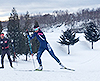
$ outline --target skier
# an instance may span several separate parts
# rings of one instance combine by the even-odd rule
[[[40,29],[39,25],[37,24],[35,24],[33,30],[34,28],[35,33],[31,36],[33,37],[31,37],[28,35],[30,39],[34,39],[32,38],[37,37],[38,41],[40,42],[40,46],[37,53],[37,59],[40,66],[38,66],[40,67],[34,70],[39,70],[39,71],[43,70],[43,68],[41,59],[42,53],[45,51],[43,50],[47,50],[52,57],[57,61],[62,68],[65,68],[60,61],[55,55],[51,47],[47,41],[45,35],[44,34]],[[25,32],[28,33],[28,31]]]
[[[4,68],[4,58],[5,54],[7,54],[10,64],[10,65],[13,69],[12,62],[12,61],[10,57],[9,44],[10,41],[6,38],[4,37],[4,33],[1,33],[0,36],[1,37],[0,40],[0,45],[2,50],[1,55],[1,62],[2,66],[0,68]]]

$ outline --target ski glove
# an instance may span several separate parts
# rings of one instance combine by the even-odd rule
[[[26,34],[29,34],[28,29],[26,30]]]

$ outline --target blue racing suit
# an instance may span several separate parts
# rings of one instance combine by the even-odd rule
[[[59,63],[60,63],[60,61],[55,55],[52,49],[47,41],[45,36],[41,30],[39,28],[39,31],[34,33],[31,38],[29,35],[30,39],[34,39],[32,38],[36,37],[40,43],[40,46],[37,53],[37,59],[40,66],[42,66],[41,57],[41,56],[45,49],[46,50],[47,50],[52,57]]]

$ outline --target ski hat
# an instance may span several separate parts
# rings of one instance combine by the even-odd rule
[[[39,25],[37,21],[35,21],[34,29],[39,27]]]
[[[4,36],[4,33],[1,33],[0,36]]]

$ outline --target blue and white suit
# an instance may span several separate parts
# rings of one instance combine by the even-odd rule
[[[41,57],[41,56],[45,49],[46,50],[47,50],[52,57],[59,63],[60,63],[60,61],[55,55],[52,49],[47,41],[45,36],[41,30],[39,28],[39,31],[34,33],[31,38],[29,35],[30,39],[34,39],[32,38],[36,37],[40,43],[40,46],[37,53],[37,59],[40,66],[42,66]]]

